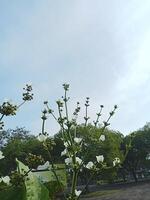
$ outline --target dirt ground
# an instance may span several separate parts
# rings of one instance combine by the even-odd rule
[[[118,186],[111,188],[109,188],[97,191],[89,194],[82,198],[82,200],[117,200],[150,200],[150,182],[146,182],[148,183],[143,183],[131,184],[123,186]]]

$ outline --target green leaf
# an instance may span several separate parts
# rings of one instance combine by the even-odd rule
[[[49,192],[48,190],[40,181],[32,172],[29,172],[28,175],[25,180],[26,192],[26,200],[49,200]],[[29,168],[23,164],[23,163],[16,159],[18,165],[18,169],[20,173],[24,174],[24,173],[29,171]]]

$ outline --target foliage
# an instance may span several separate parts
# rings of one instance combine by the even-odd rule
[[[45,183],[45,185],[48,189],[49,191],[49,195],[51,199],[51,200],[55,200],[57,195],[62,193],[62,191],[63,193],[62,188],[64,186],[60,187],[57,181],[55,180],[56,181],[52,181]]]
[[[40,182],[38,178],[29,170],[29,168],[19,161],[17,159],[18,167],[18,171],[22,174],[28,173],[27,177],[25,179],[26,195],[26,200],[44,200],[42,199],[46,200],[49,200],[49,193],[46,187],[41,183]]]
[[[13,187],[9,186],[11,187],[7,187],[7,189],[0,190],[0,199],[5,200],[26,200],[26,195],[25,191],[26,191],[24,186],[20,187]]]
[[[129,151],[123,164],[123,167],[132,174],[136,182],[137,180],[136,172],[138,169],[145,168],[146,164],[148,166],[150,166],[149,158],[150,148],[150,127],[147,125],[146,125],[141,129],[139,129],[139,130],[132,133],[125,138],[124,143],[125,145],[130,142],[128,141],[130,140],[132,141],[131,144]]]

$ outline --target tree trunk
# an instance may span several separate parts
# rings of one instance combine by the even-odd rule
[[[132,174],[135,181],[135,182],[139,182],[138,181],[135,170],[133,168],[132,170]]]

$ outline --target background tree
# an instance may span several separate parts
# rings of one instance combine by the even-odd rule
[[[148,156],[150,152],[150,128],[149,124],[146,124],[143,128],[136,131],[125,137],[124,144],[128,143],[129,140],[132,139],[131,146],[129,151],[123,164],[124,169],[125,169],[132,174],[135,180],[135,181],[139,181],[138,180],[137,176],[136,171],[140,169],[144,169],[146,165],[149,167],[149,161],[147,161]]]

